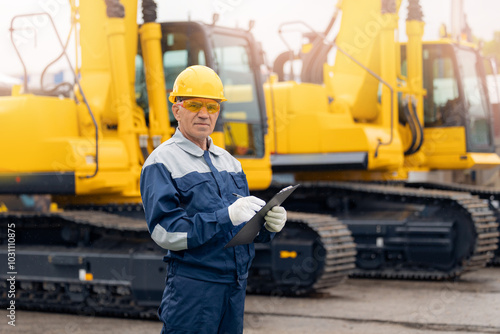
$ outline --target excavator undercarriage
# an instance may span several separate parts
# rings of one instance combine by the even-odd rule
[[[496,215],[487,201],[465,192],[423,189],[400,186],[360,183],[330,182],[302,183],[288,205],[304,211],[319,212],[332,215],[348,227],[354,238],[357,250],[356,268],[352,275],[356,277],[373,277],[407,279],[429,279],[440,280],[456,278],[465,272],[476,270],[483,267],[492,259],[497,248],[499,235]]]
[[[93,314],[142,318],[154,318],[165,286],[166,264],[161,261],[165,252],[151,240],[140,205],[112,205],[104,207],[90,206],[71,211],[45,212],[15,211],[0,213],[0,225],[4,234],[8,226],[14,226],[16,233],[16,307],[23,309]],[[347,227],[339,221],[327,215],[300,213],[289,213],[288,228],[270,244],[256,244],[256,254],[248,282],[248,291],[258,293],[276,293],[290,295],[298,295],[333,287],[342,282],[355,268],[355,244]],[[0,304],[7,307],[8,282],[2,273]],[[7,248],[2,246],[0,265],[7,268]],[[1,235],[2,242],[8,239]]]

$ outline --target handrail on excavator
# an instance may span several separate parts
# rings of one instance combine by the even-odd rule
[[[15,20],[22,17],[26,17],[44,15],[48,17],[56,35],[58,41],[63,50],[64,55],[72,72],[80,93],[85,104],[89,112],[89,114],[93,122],[95,130],[95,160],[96,166],[93,174],[89,175],[82,176],[79,178],[92,178],[96,176],[98,172],[99,167],[98,144],[98,126],[96,120],[87,100],[82,88],[78,77],[75,70],[72,65],[63,43],[51,16],[47,12],[37,13],[23,14],[17,15],[12,18],[11,23],[9,30],[11,34],[11,41],[16,52],[22,64],[24,71],[24,82],[25,92],[28,92],[27,83],[27,70],[19,51],[14,43],[13,34],[15,30],[19,30],[19,28],[15,29],[13,26]]]

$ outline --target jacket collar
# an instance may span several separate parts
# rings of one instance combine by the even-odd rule
[[[172,138],[174,141],[181,149],[190,154],[198,157],[202,157],[205,151],[188,139],[184,137],[181,131],[177,128],[175,133]],[[223,154],[223,150],[219,147],[214,144],[211,137],[208,137],[208,151],[218,156]]]

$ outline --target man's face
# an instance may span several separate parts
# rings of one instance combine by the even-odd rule
[[[172,109],[174,116],[178,122],[180,130],[186,138],[192,141],[198,145],[206,143],[207,137],[212,134],[220,111],[211,114],[207,109],[207,103],[210,108],[210,104],[218,103],[212,99],[200,98],[185,99],[184,101],[175,103],[172,107]],[[194,106],[189,106],[190,102],[200,103],[203,104],[198,112],[192,111]],[[187,110],[188,106],[192,110]]]

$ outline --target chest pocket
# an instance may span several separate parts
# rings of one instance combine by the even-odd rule
[[[209,180],[205,178],[195,177],[190,178],[188,177],[184,177],[184,178],[176,180],[178,191],[179,189],[182,193],[186,193],[192,191],[193,188],[201,187],[205,185],[203,184],[209,182]]]
[[[181,206],[185,209],[189,216],[191,216],[199,212],[211,212],[219,208],[220,204],[218,202],[219,195],[218,194],[217,185],[207,177],[198,174],[191,177],[184,177],[176,181],[177,187],[180,197]]]
[[[231,172],[231,178],[233,181],[235,187],[235,191],[236,189],[240,195],[246,195],[248,191],[248,188],[245,175],[243,174],[232,174]]]

